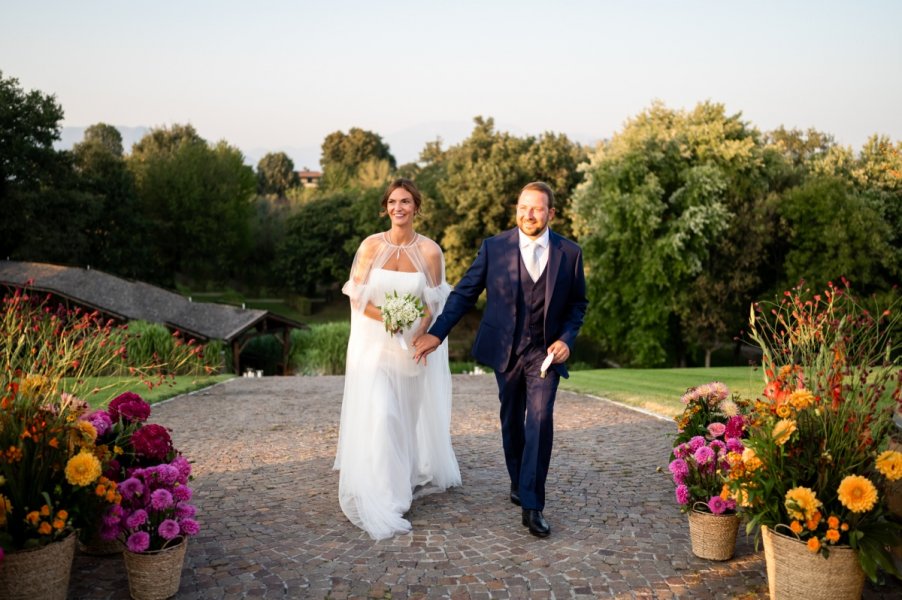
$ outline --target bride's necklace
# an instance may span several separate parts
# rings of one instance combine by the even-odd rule
[[[417,238],[418,235],[415,231],[409,242],[402,244],[395,244],[392,239],[391,230],[386,232],[389,245],[397,248],[396,256],[396,260],[399,260],[400,254],[401,249],[410,246]]]

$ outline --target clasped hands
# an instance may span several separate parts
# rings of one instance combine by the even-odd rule
[[[424,366],[427,362],[426,357],[436,349],[441,344],[441,340],[433,335],[426,333],[426,334],[415,336],[413,340],[413,344],[415,351],[413,358],[418,364],[422,358]],[[558,340],[551,344],[547,350],[549,354],[553,354],[554,358],[551,364],[559,364],[567,361],[570,355],[570,350],[568,345],[562,341]]]

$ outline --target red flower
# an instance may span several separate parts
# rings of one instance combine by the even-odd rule
[[[165,427],[157,424],[147,424],[136,430],[132,435],[132,444],[136,454],[140,457],[153,460],[159,462],[164,462],[173,448],[171,438]]]

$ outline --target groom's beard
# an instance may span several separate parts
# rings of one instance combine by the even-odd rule
[[[547,222],[543,223],[538,221],[536,221],[531,224],[525,221],[522,221],[519,226],[520,230],[526,235],[532,237],[536,237],[542,234],[547,226]]]

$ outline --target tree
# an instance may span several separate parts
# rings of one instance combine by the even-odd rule
[[[145,275],[145,267],[149,259],[147,251],[146,228],[138,205],[134,179],[124,160],[121,135],[115,127],[101,123],[87,127],[83,141],[75,145],[72,150],[73,167],[75,172],[74,188],[91,198],[91,203],[96,206],[94,218],[88,224],[86,254],[83,258],[84,263],[106,270],[118,275],[139,278]]]
[[[267,153],[257,164],[258,194],[274,194],[279,197],[284,197],[287,190],[298,185],[299,181],[298,175],[294,168],[294,162],[283,152]]]
[[[722,342],[725,332],[736,331],[759,287],[764,252],[749,253],[749,238],[763,231],[766,211],[762,210],[772,186],[766,165],[780,165],[779,153],[767,150],[760,134],[737,115],[727,115],[722,105],[705,102],[688,111],[674,111],[658,103],[627,122],[625,128],[591,154],[585,182],[578,187],[573,199],[574,229],[585,250],[590,301],[585,330],[622,363],[640,366],[657,366],[668,361],[683,363],[692,347],[704,347],[708,352]],[[704,287],[705,281],[723,282],[724,288],[716,292]],[[742,258],[744,267],[738,275],[732,262]]]
[[[175,125],[170,128],[153,129],[137,143],[127,163],[135,178],[140,208],[147,220],[153,245],[154,279],[163,283],[171,283],[174,275],[181,274],[200,281],[220,281],[243,268],[250,246],[249,231],[256,180],[252,169],[244,164],[244,158],[240,151],[223,141],[213,146],[206,143],[190,125]]]
[[[378,134],[355,127],[350,129],[347,134],[340,131],[336,131],[328,135],[324,140],[322,147],[321,166],[323,170],[324,187],[328,189],[339,189],[342,182],[356,179],[361,165],[370,161],[387,161],[390,171],[394,171],[396,167],[396,162],[387,145]]]
[[[570,192],[578,177],[576,167],[582,155],[581,150],[563,135],[545,134],[537,139],[533,137],[520,138],[505,132],[495,132],[493,118],[475,117],[472,134],[458,145],[440,154],[437,148],[428,145],[424,153],[434,157],[441,169],[441,178],[436,185],[441,204],[453,215],[440,239],[446,255],[448,281],[457,281],[475,256],[482,239],[514,226],[514,206],[520,190],[525,184],[538,179],[545,179],[554,189],[556,206],[565,216]],[[569,229],[568,220],[556,217],[551,227],[566,233]]]
[[[51,172],[59,172],[61,155],[53,149],[53,142],[59,139],[60,123],[63,117],[63,110],[54,97],[35,90],[26,93],[20,87],[17,79],[4,77],[0,70],[0,215],[0,252],[3,256],[14,255],[29,234],[27,228],[30,205],[46,196],[40,190]]]

